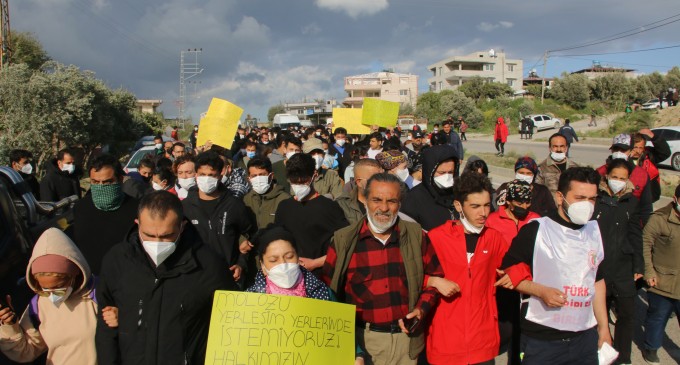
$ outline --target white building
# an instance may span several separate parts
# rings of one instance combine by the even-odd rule
[[[497,52],[492,51],[477,52],[463,56],[454,56],[437,62],[427,67],[433,75],[428,80],[431,91],[451,90],[455,89],[466,82],[475,77],[480,77],[490,82],[496,82],[505,83],[512,87],[515,91],[520,91],[523,87],[523,61],[520,59],[509,59],[504,52]]]
[[[345,82],[344,89],[347,93],[347,97],[344,99],[343,104],[350,108],[362,108],[364,98],[377,98],[383,100],[408,104],[415,108],[418,95],[418,76],[410,74],[403,74],[385,71],[360,75],[345,77]]]

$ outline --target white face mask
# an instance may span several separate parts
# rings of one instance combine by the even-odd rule
[[[446,173],[448,174],[441,175],[434,178],[434,181],[437,186],[442,189],[447,189],[452,187],[454,183],[453,173]]]
[[[343,147],[342,146],[346,143],[346,140],[344,139],[336,139],[335,143],[339,146]]]
[[[434,128],[433,131],[435,133],[439,132],[438,131],[438,128]]]
[[[183,189],[188,190],[192,187],[196,185],[196,177],[192,177],[188,178],[178,178],[178,183]]]
[[[321,132],[315,132],[316,137],[317,136],[320,136],[321,134]]]
[[[176,247],[176,243],[181,235],[181,232],[174,242],[145,241],[140,238],[143,247],[145,251],[157,267],[163,262],[175,251]]]
[[[196,178],[197,184],[199,189],[206,194],[210,194],[214,192],[217,188],[218,187],[219,179],[216,178],[211,176],[200,176]]]
[[[228,175],[223,175],[220,179],[221,184],[226,185],[228,181],[229,177]]]
[[[401,180],[405,182],[406,180],[410,175],[407,168],[406,170],[405,168],[403,169],[399,169],[395,171],[395,175]]]
[[[33,170],[33,168],[31,164],[29,163],[24,164],[20,170],[20,171],[25,174],[28,175],[32,174]]]
[[[155,182],[152,182],[152,186],[153,190],[157,191],[162,190],[164,190],[162,186],[159,184]]]
[[[52,292],[50,294],[47,298],[54,306],[58,308],[65,300],[69,298],[73,291],[73,289],[70,285],[66,290],[65,294],[63,296],[57,295]],[[47,292],[51,292],[50,291],[49,289],[43,289],[43,291]]]
[[[413,139],[412,135],[408,135],[407,138],[407,140],[412,140]]]
[[[485,226],[479,227],[475,226],[465,218],[464,214],[461,212],[460,214],[461,218],[460,220],[464,227],[467,231],[473,234],[479,234]]]
[[[515,175],[515,179],[518,180],[527,182],[528,184],[532,184],[534,177],[535,176],[523,175],[525,174],[516,173]]]
[[[366,207],[367,213],[368,211],[367,217],[368,222],[369,226],[374,233],[380,234],[384,233],[394,226],[398,217],[398,214],[393,214],[389,222],[385,223],[380,223],[382,222],[375,221],[373,216],[376,212],[370,213],[368,210],[368,207]]]
[[[581,201],[571,204],[568,203],[564,197],[562,208],[570,219],[572,223],[580,225],[585,225],[590,219],[594,211],[594,205],[587,201]],[[565,210],[565,206],[569,207]]]
[[[287,152],[286,155],[286,159],[290,159],[291,157],[297,153],[298,152]]]
[[[163,145],[162,143],[156,143],[155,145],[155,149],[162,149]]]
[[[314,155],[313,157],[315,161],[315,169],[318,170],[322,167],[324,156],[317,154],[318,155]]]
[[[612,159],[623,159],[627,160],[628,159],[628,155],[625,153],[618,151],[617,152],[613,152],[611,155]]]
[[[617,180],[613,179],[608,179],[607,181],[608,185],[614,194],[618,194],[620,191],[624,189],[626,185],[626,181]]]
[[[298,281],[300,277],[301,271],[298,263],[284,263],[274,266],[271,270],[267,270],[264,264],[262,266],[263,272],[267,273],[267,278],[273,283],[277,286],[284,289],[289,289],[293,287]]]
[[[552,159],[555,161],[559,162],[563,161],[566,157],[566,153],[559,152],[551,152],[550,155],[551,159]]]
[[[310,184],[291,184],[291,189],[292,189],[295,196],[296,200],[300,201],[310,194],[311,190],[311,181]]]
[[[255,192],[260,195],[265,194],[269,189],[271,185],[269,181],[269,176],[257,176],[252,178],[251,177],[250,182],[252,187]]]
[[[67,174],[72,174],[75,170],[75,165],[73,164],[63,164],[61,170],[62,171],[69,173]]]

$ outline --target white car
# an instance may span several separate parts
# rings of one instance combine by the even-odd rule
[[[155,146],[146,146],[142,147],[136,151],[134,153],[124,167],[124,171],[127,173],[132,172],[136,172],[138,167],[141,160],[148,155],[155,156]]]
[[[534,128],[534,132],[546,129],[556,129],[561,128],[562,124],[561,120],[552,117],[548,115],[540,114],[542,115],[529,115],[525,117],[529,118],[533,122]],[[521,119],[518,125],[518,129],[521,130]]]
[[[662,105],[663,108],[667,107],[667,102],[662,100],[660,104],[659,98],[655,98],[648,101],[643,104],[642,103],[641,109],[644,110],[653,110],[657,109]]]
[[[674,126],[667,127],[661,127],[652,129],[655,135],[659,135],[667,141],[671,151],[671,154],[669,158],[665,160],[660,162],[659,165],[663,165],[672,167],[675,171],[680,171],[680,127]]]

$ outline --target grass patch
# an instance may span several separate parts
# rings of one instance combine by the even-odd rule
[[[624,115],[615,119],[610,123],[608,128],[588,131],[584,134],[585,137],[604,138],[610,138],[622,133],[634,133],[643,128],[652,128],[652,114],[642,111],[640,111]]]
[[[475,153],[475,155],[479,157],[486,162],[488,166],[494,166],[506,168],[513,169],[518,158],[528,156],[535,160],[535,157],[533,153],[523,154],[518,153],[513,150],[509,150],[511,151],[506,151],[505,155],[501,157],[496,155],[492,153]]]

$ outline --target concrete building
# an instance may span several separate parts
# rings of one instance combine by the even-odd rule
[[[345,82],[344,89],[347,93],[347,97],[344,99],[343,104],[350,108],[362,108],[364,98],[377,98],[383,100],[408,104],[415,108],[418,95],[418,75],[396,73],[388,71],[378,72],[360,75],[345,77]]]
[[[427,67],[432,73],[432,77],[428,79],[431,91],[453,90],[471,79],[475,77],[480,77],[490,82],[496,82],[505,83],[512,87],[515,91],[520,91],[523,87],[523,61],[520,59],[508,59],[504,52],[496,52],[492,51],[477,52],[463,56],[454,56],[437,62]]]
[[[162,104],[162,100],[137,100],[137,109],[143,113],[147,113],[152,114],[157,112],[157,108]]]
[[[283,103],[285,114],[289,114],[297,116],[301,120],[309,120],[316,124],[325,124],[326,119],[332,117],[332,109],[340,106],[335,99],[331,99],[327,100],[316,100],[311,102],[287,103]]]
[[[627,78],[632,79],[638,77],[635,73],[636,70],[632,69],[618,68],[620,67],[603,66],[598,62],[593,62],[592,67],[579,70],[572,72],[572,74],[584,74],[590,80],[605,76],[606,75],[614,73],[619,73],[623,74]]]

